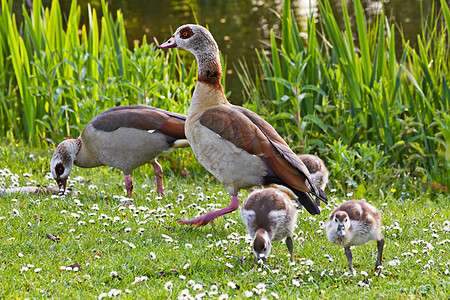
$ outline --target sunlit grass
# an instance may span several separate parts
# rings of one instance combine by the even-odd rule
[[[371,243],[354,249],[354,266],[358,273],[356,277],[350,275],[344,251],[326,240],[324,222],[331,211],[341,202],[355,197],[335,191],[327,191],[331,203],[322,207],[322,216],[311,216],[300,208],[298,226],[294,239],[295,264],[290,264],[288,251],[283,243],[275,243],[266,265],[260,265],[255,261],[245,227],[236,211],[216,220],[215,227],[197,227],[181,226],[176,222],[176,218],[191,218],[203,212],[227,205],[230,197],[219,183],[204,173],[185,176],[179,171],[173,173],[168,170],[169,160],[161,160],[165,173],[164,181],[167,196],[161,198],[155,193],[156,187],[151,166],[143,166],[132,173],[135,186],[134,199],[126,199],[122,173],[110,168],[83,169],[74,167],[69,183],[79,194],[62,196],[38,195],[2,195],[0,204],[1,252],[0,276],[1,298],[100,298],[105,297],[136,298],[234,298],[304,299],[333,298],[371,299],[375,297],[396,298],[426,297],[445,298],[450,292],[450,279],[448,255],[450,240],[450,211],[446,208],[450,203],[448,196],[425,192],[416,198],[400,200],[397,193],[410,191],[411,187],[395,185],[396,190],[365,199],[381,209],[383,219],[383,233],[386,240],[383,268],[379,277],[372,271],[376,258],[376,243]],[[56,187],[47,170],[52,151],[9,146],[2,143],[1,158],[5,162],[0,169],[0,188],[38,184]],[[248,194],[242,190],[240,199]]]
[[[377,48],[363,44],[361,58],[353,53],[350,33],[335,32],[330,40],[335,50],[319,47],[320,36],[316,36],[314,19],[309,20],[307,54],[303,48],[297,30],[286,4],[283,15],[283,49],[278,61],[276,38],[272,36],[272,57],[259,53],[263,72],[246,89],[255,102],[247,105],[274,125],[295,151],[318,151],[330,169],[329,201],[321,216],[311,216],[301,209],[294,242],[295,264],[290,264],[288,251],[283,243],[276,243],[266,265],[260,265],[254,260],[249,238],[237,212],[217,219],[215,227],[191,227],[178,225],[176,218],[188,218],[228,205],[230,198],[223,187],[201,168],[190,151],[179,150],[160,160],[164,168],[166,197],[157,197],[152,167],[144,166],[133,172],[134,199],[126,199],[122,173],[111,168],[81,169],[74,166],[69,184],[78,194],[64,196],[3,194],[0,198],[0,298],[178,298],[266,298],[279,299],[366,298],[445,298],[450,292],[449,263],[450,224],[449,197],[433,179],[447,179],[449,130],[448,105],[448,44],[440,31],[434,30],[429,41],[424,29],[419,55],[405,45],[404,59],[395,60],[393,32],[382,17],[377,24],[379,29],[365,34],[369,42],[384,40]],[[0,189],[28,185],[56,186],[47,169],[53,152],[40,141],[57,142],[66,134],[76,136],[87,122],[104,109],[120,104],[143,103],[185,113],[195,81],[196,69],[174,55],[164,54],[145,42],[130,52],[124,42],[124,26],[120,13],[114,21],[104,5],[101,34],[94,9],[89,11],[91,23],[79,33],[75,22],[79,13],[73,3],[67,32],[61,29],[57,1],[43,15],[38,1],[33,2],[35,9],[24,29],[27,34],[22,45],[7,12],[10,1],[2,0],[2,29],[12,33],[1,36],[4,47],[0,53],[0,77],[8,84],[0,86],[0,134],[10,138],[0,141]],[[371,271],[376,261],[376,245],[372,243],[353,249],[356,278],[349,273],[344,251],[326,241],[323,225],[328,215],[342,200],[363,198],[376,205],[383,213],[383,231],[386,241],[383,268],[379,277]],[[332,13],[323,4],[320,12],[328,17],[327,33],[336,31]],[[14,139],[43,147],[39,150],[16,145]],[[362,15],[357,15],[358,35],[364,36]],[[449,21],[448,7],[444,5],[444,17]],[[42,36],[47,37],[50,47],[44,47]],[[241,191],[241,200],[247,195]]]

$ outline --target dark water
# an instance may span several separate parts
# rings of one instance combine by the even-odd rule
[[[240,59],[246,59],[250,66],[256,60],[255,49],[266,47],[272,27],[277,34],[280,29],[280,22],[279,16],[282,12],[283,0],[277,0],[176,0],[116,0],[108,2],[110,12],[114,13],[119,9],[123,12],[126,23],[127,36],[130,49],[134,42],[140,42],[145,34],[149,43],[156,39],[160,44],[171,36],[173,32],[178,26],[188,23],[197,23],[209,27],[227,61],[227,90],[232,92],[230,100],[235,103],[242,102],[241,85],[237,76],[235,67]],[[420,22],[421,18],[428,19],[432,11],[433,1],[437,5],[439,1],[433,0],[394,0],[372,1],[362,0],[369,22],[379,11],[380,3],[383,3],[386,14],[390,20],[402,28],[405,40],[410,40],[413,46],[417,36],[421,31]],[[290,2],[300,26],[304,19],[310,3],[317,9],[317,0],[299,0]],[[78,4],[81,8],[82,15],[81,23],[87,24],[87,11],[88,3],[97,10],[97,14],[101,15],[101,0],[95,0],[85,1],[79,0]],[[331,0],[332,6],[338,19],[342,16],[341,0]],[[60,4],[63,11],[68,12],[72,0],[60,0]],[[14,11],[21,12],[20,1],[14,0]],[[353,1],[347,1],[350,13],[353,11]],[[50,6],[51,0],[42,0],[45,6]],[[400,47],[401,39],[397,37],[398,42]]]

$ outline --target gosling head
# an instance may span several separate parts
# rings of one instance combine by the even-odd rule
[[[346,211],[338,211],[332,216],[333,220],[331,220],[334,228],[336,229],[337,235],[339,237],[344,237],[350,227],[350,219]]]
[[[271,242],[268,234],[267,231],[261,229],[256,232],[253,242],[253,251],[257,259],[260,260],[260,259],[264,262],[266,262],[268,256],[269,256],[271,249]]]

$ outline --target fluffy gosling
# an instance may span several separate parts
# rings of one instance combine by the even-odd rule
[[[314,155],[308,154],[300,154],[299,157],[305,165],[310,173],[311,178],[315,185],[324,191],[328,181],[329,172],[324,163],[319,157]]]
[[[352,255],[351,246],[362,245],[372,241],[377,241],[378,254],[375,266],[375,270],[382,264],[382,255],[384,244],[384,239],[381,230],[381,215],[379,210],[374,206],[364,201],[358,200],[352,200],[343,203],[332,212],[326,224],[326,232],[328,240],[332,243],[344,247],[349,266],[350,272],[356,274],[352,264]]]
[[[287,194],[275,188],[267,188],[263,189],[258,189],[251,192],[243,204],[240,211],[240,215],[246,226],[249,234],[253,240],[252,247],[257,260],[261,259],[265,262],[271,250],[271,241],[279,241],[286,237],[286,245],[290,253],[290,261],[294,262],[293,249],[293,236],[297,219],[297,211],[290,198]]]

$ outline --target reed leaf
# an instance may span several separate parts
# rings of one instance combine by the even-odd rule
[[[445,0],[441,0],[440,2],[443,15],[445,19],[445,23],[447,31],[447,37],[450,37],[450,11],[447,3]]]
[[[149,45],[144,37],[141,46],[132,51],[128,49],[123,16],[119,10],[115,19],[109,11],[105,1],[102,1],[103,16],[98,27],[97,12],[88,4],[89,23],[80,27],[80,18],[81,10],[76,0],[72,1],[68,15],[64,17],[68,25],[63,27],[63,17],[58,0],[53,0],[49,9],[44,7],[40,0],[34,1],[31,16],[23,5],[24,24],[15,24],[15,16],[11,15],[12,0],[1,0],[2,12],[0,19],[0,58],[9,58],[0,60],[0,77],[4,83],[0,83],[0,137],[8,136],[17,139],[22,139],[35,146],[40,146],[47,142],[56,143],[66,136],[77,136],[89,120],[102,111],[113,106],[138,103],[155,105],[162,108],[185,113],[191,90],[194,86],[195,66],[189,72],[179,76],[185,70],[184,59],[181,64],[174,55],[163,54],[153,45]],[[169,85],[166,78],[172,78]]]
[[[446,156],[446,140],[440,137],[446,126],[441,117],[448,113],[450,94],[448,83],[450,79],[449,51],[448,40],[450,17],[447,2],[441,1],[443,19],[436,17],[442,12],[434,11],[430,25],[422,23],[423,31],[418,38],[417,50],[412,48],[407,40],[402,41],[401,57],[397,59],[395,25],[390,25],[383,12],[373,20],[367,19],[360,0],[353,1],[356,15],[350,17],[346,1],[342,1],[342,11],[345,29],[342,33],[328,0],[320,0],[318,4],[320,16],[316,19],[312,14],[308,19],[307,26],[308,39],[304,46],[296,47],[299,35],[287,0],[283,5],[281,50],[275,51],[273,39],[271,46],[272,58],[261,51],[257,51],[260,67],[254,79],[250,77],[246,68],[241,68],[240,77],[251,103],[245,106],[258,109],[261,114],[265,114],[281,134],[293,142],[295,149],[304,149],[308,152],[322,152],[321,144],[336,146],[332,141],[339,140],[351,147],[364,142],[373,144],[389,154],[389,162],[412,170],[418,170],[431,179],[449,182],[449,177],[436,170],[443,166],[450,172]],[[358,56],[355,52],[354,39],[360,49]],[[286,90],[283,94],[276,88],[281,85]],[[351,20],[355,20],[356,28],[352,28]],[[281,64],[277,63],[281,52]],[[352,35],[357,32],[357,39]]]

